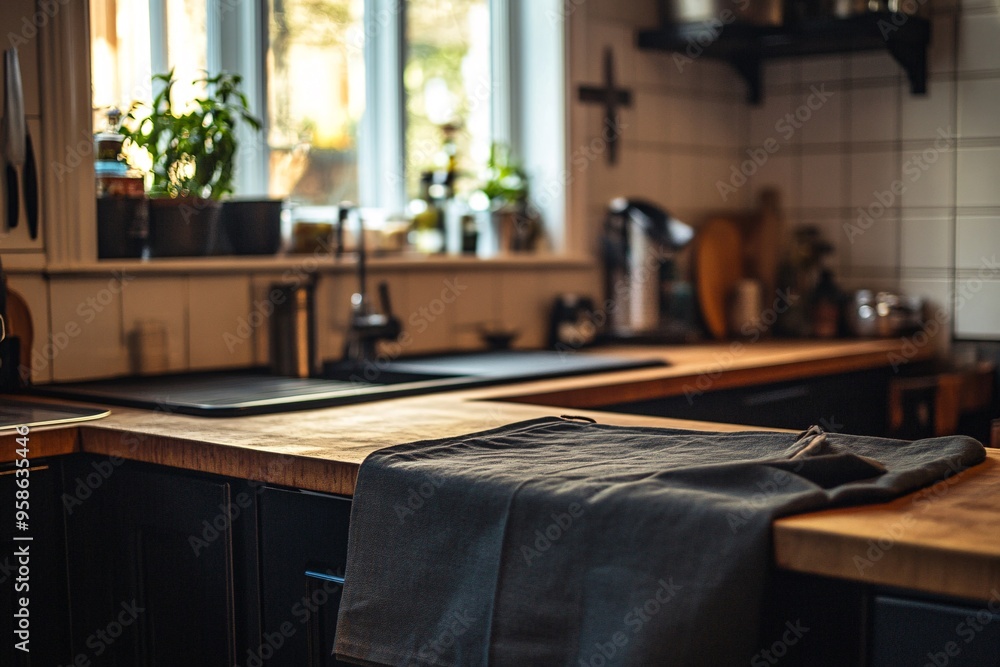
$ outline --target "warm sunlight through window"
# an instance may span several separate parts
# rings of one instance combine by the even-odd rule
[[[271,0],[267,62],[270,168],[269,189],[272,196],[292,196],[295,200],[315,204],[335,204],[344,199],[358,201],[357,138],[358,130],[365,108],[365,35],[363,27],[364,0]]]

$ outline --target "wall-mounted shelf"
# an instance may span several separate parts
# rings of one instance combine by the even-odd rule
[[[927,94],[927,47],[930,41],[930,22],[920,17],[886,12],[877,12],[844,19],[817,19],[782,27],[765,27],[734,23],[720,27],[707,23],[693,23],[673,25],[654,30],[639,31],[637,38],[639,49],[673,51],[684,57],[707,57],[728,62],[748,83],[748,102],[758,105],[762,99],[762,66],[764,61],[778,58],[887,49],[908,75],[912,94]]]

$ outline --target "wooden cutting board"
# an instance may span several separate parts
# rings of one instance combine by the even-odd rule
[[[742,236],[737,222],[729,218],[718,217],[709,220],[698,230],[694,252],[695,287],[702,317],[709,332],[714,338],[721,340],[726,338],[729,300],[734,287],[744,276],[742,250]]]
[[[17,336],[20,340],[20,365],[25,368],[31,368],[32,348],[34,337],[34,331],[30,311],[24,298],[15,291],[8,289],[7,302],[7,336]]]

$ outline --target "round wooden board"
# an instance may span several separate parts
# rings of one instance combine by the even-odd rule
[[[730,295],[737,282],[743,278],[742,239],[737,223],[726,218],[714,218],[705,223],[697,233],[694,259],[695,285],[699,305],[703,319],[711,335],[720,340],[726,338],[728,304]]]

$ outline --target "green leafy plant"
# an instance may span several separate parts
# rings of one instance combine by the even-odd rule
[[[493,144],[486,172],[486,180],[482,187],[483,192],[495,206],[502,206],[508,204],[525,204],[529,194],[527,175],[521,167],[512,160],[509,147],[502,144]]]
[[[211,77],[207,76],[193,83],[205,85],[206,95],[193,100],[185,112],[178,115],[173,112],[172,93],[176,81],[172,70],[166,74],[158,74],[153,77],[154,84],[161,81],[163,86],[150,105],[143,102],[133,103],[122,130],[126,140],[148,152],[152,161],[150,195],[157,196],[220,199],[233,192],[234,160],[238,147],[236,128],[241,121],[259,132],[262,122],[251,114],[246,96],[239,88],[242,80],[239,75],[223,72]]]

